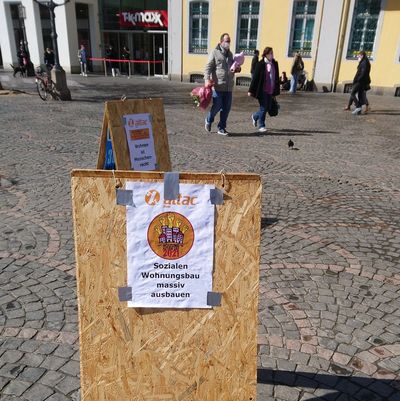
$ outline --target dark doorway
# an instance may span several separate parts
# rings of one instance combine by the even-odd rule
[[[84,45],[86,49],[88,57],[91,57],[91,46],[90,33],[89,12],[89,8],[88,4],[80,3],[76,3],[75,6],[77,26],[78,41],[77,45],[77,49],[79,49],[80,45]],[[89,59],[88,64],[88,70],[93,71],[92,67],[92,63]]]

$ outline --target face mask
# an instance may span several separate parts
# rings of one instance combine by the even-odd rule
[[[230,43],[228,42],[222,42],[221,45],[221,47],[227,50],[230,48]]]

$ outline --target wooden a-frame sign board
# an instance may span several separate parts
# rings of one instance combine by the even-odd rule
[[[131,170],[131,163],[129,150],[123,120],[123,116],[131,114],[138,114],[149,113],[152,117],[152,124],[155,152],[157,160],[158,171],[172,171],[164,111],[163,100],[158,98],[156,99],[139,99],[108,101],[106,102],[99,148],[98,159],[96,169],[104,169],[106,154],[107,130],[109,130],[113,150],[113,154],[116,170]]]
[[[260,228],[261,206],[261,178],[254,174],[226,174],[224,204],[216,207],[213,291],[222,293],[221,305],[210,309],[143,309],[128,308],[126,303],[118,300],[118,288],[127,286],[126,223],[126,206],[116,205],[115,182],[121,183],[124,188],[127,181],[163,182],[164,173],[158,172],[115,171],[115,178],[110,170],[74,170],[72,174],[72,194],[78,289],[82,401],[132,401],[136,400],[173,401],[256,401],[256,378]],[[222,183],[221,174],[180,173],[180,183],[212,184],[220,188]]]

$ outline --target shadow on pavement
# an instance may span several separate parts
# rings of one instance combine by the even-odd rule
[[[273,225],[279,221],[279,219],[278,218],[274,218],[270,217],[271,218],[266,217],[262,217],[261,220],[261,229],[263,229],[267,227],[268,226]]]
[[[302,133],[278,132],[281,131],[276,129],[268,130],[268,128],[266,132],[258,132],[258,131],[247,133],[241,133],[229,132],[229,137],[254,137],[273,136],[313,136],[311,135],[313,134],[304,132]],[[284,131],[289,131],[287,130],[281,130]]]
[[[273,136],[313,136],[313,134],[336,134],[340,133],[336,131],[314,130],[310,130],[304,131],[305,130],[287,129],[268,129],[268,127],[266,132],[258,132],[258,131],[247,133],[240,133],[230,132],[228,136],[235,137],[250,137]]]
[[[376,111],[370,111],[365,115],[400,115],[400,111],[399,113],[398,110],[378,110]]]
[[[385,379],[377,379],[365,377],[361,377],[323,374],[317,374],[305,372],[301,372],[281,371],[269,369],[257,369],[257,382],[260,384],[281,385],[291,387],[298,387],[304,389],[309,389],[311,393],[315,390],[320,389],[329,390],[333,392],[311,398],[307,398],[307,401],[332,401],[337,400],[340,395],[340,401],[345,400],[376,401],[400,400],[400,381]]]

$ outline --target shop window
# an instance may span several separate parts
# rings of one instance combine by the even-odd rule
[[[381,9],[381,0],[357,0],[355,1],[353,18],[351,28],[351,32],[348,50],[347,53],[347,58],[356,58],[359,51],[363,50],[367,53],[368,57],[372,56],[379,16]]]
[[[204,75],[202,74],[191,74],[190,77],[190,82],[193,83],[204,83]]]
[[[53,49],[53,44],[51,35],[51,31],[50,12],[47,6],[40,4],[39,7],[41,22],[42,32],[42,36],[44,49],[48,48]]]
[[[236,85],[239,86],[249,87],[251,83],[251,78],[249,77],[237,77],[236,80]]]
[[[89,19],[89,8],[87,4],[80,3],[76,3],[75,5],[76,15],[77,20],[81,20],[88,21]]]
[[[100,5],[99,11],[101,24],[101,29],[108,30],[120,30],[119,21],[119,14],[121,10],[121,0],[101,0]],[[129,7],[129,9],[133,7]],[[122,9],[125,10],[125,8]]]
[[[304,57],[311,57],[312,43],[314,30],[316,10],[317,8],[317,1],[312,1],[294,1],[293,6],[293,11],[291,29],[291,36],[288,56],[294,56],[295,53],[299,52]]]
[[[239,1],[238,8],[238,26],[236,51],[239,52],[244,51],[244,53],[249,55],[252,54],[257,47],[258,25],[259,19],[260,1]]]
[[[208,24],[209,6],[208,2],[203,1],[199,2],[190,2],[190,26],[189,33],[190,31],[189,46],[189,52],[203,54],[207,53],[208,47]]]
[[[350,84],[345,84],[344,87],[343,93],[351,93],[353,85],[352,83],[348,83]]]

